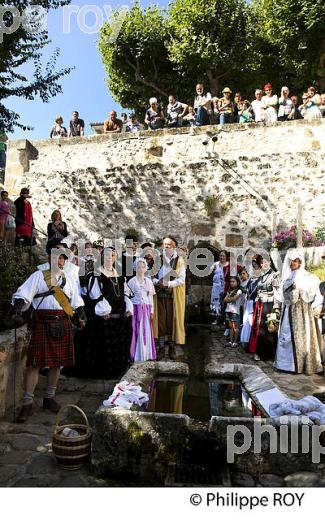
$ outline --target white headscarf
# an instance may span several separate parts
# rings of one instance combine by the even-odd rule
[[[304,255],[303,250],[302,248],[298,248],[294,249],[290,249],[288,250],[284,259],[282,270],[281,283],[285,282],[288,278],[292,277],[292,271],[290,267],[291,261],[297,259],[301,260],[301,265],[299,269],[300,272],[305,271],[305,259]]]
[[[297,288],[302,299],[307,303],[313,302],[319,286],[320,281],[318,277],[305,270],[305,260],[304,253],[302,248],[295,249],[290,249],[285,256],[281,280],[283,289],[284,283],[291,279]],[[300,267],[293,272],[290,267],[291,261],[296,259],[300,259],[301,263]]]

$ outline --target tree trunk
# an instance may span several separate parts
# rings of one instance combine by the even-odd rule
[[[209,80],[209,89],[212,96],[218,96],[219,86],[219,76],[213,74],[212,71],[207,71],[207,75]]]

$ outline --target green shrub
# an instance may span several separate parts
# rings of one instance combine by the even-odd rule
[[[12,295],[17,289],[27,278],[31,273],[35,271],[35,267],[28,265],[28,254],[23,247],[15,247],[1,243],[0,244],[0,330],[5,328],[6,315],[9,308]]]
[[[125,236],[128,235],[132,235],[137,240],[135,241],[139,241],[140,234],[139,231],[132,227],[131,227],[124,230]]]
[[[325,243],[325,226],[323,226],[318,228],[317,228],[314,233],[317,239],[322,242]]]
[[[314,265],[307,265],[306,270],[311,273],[319,277],[321,281],[325,281],[325,262],[323,261],[318,264]]]

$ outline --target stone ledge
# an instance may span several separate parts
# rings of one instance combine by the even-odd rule
[[[322,119],[310,121],[306,120],[302,120],[283,122],[277,122],[266,125],[262,123],[236,124],[224,125],[208,125],[200,127],[187,127],[176,129],[171,129],[165,128],[160,130],[152,131],[144,130],[137,133],[103,134],[96,134],[88,136],[57,139],[29,140],[20,139],[18,140],[10,140],[10,146],[17,149],[26,149],[26,143],[31,143],[35,148],[51,146],[67,146],[82,144],[86,142],[92,142],[101,143],[107,141],[116,141],[150,139],[172,136],[180,136],[184,135],[195,136],[203,134],[212,135],[222,129],[223,132],[231,133],[244,132],[251,130],[267,131],[269,129],[279,128],[293,131],[295,127],[316,127],[325,125],[325,118]]]

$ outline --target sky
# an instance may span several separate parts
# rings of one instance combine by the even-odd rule
[[[48,15],[48,31],[51,42],[43,51],[43,64],[47,62],[49,57],[56,48],[60,48],[60,55],[57,61],[57,69],[65,67],[76,67],[68,76],[61,78],[63,93],[58,95],[45,104],[38,98],[33,101],[12,97],[7,100],[6,105],[21,115],[21,123],[34,127],[33,131],[27,131],[17,128],[13,134],[8,134],[11,139],[45,139],[49,137],[49,132],[55,121],[56,116],[61,115],[67,128],[73,109],[79,111],[80,117],[84,119],[86,126],[85,130],[88,135],[93,133],[88,123],[103,121],[110,110],[115,109],[120,114],[121,108],[112,98],[108,90],[105,79],[105,72],[97,46],[98,34],[88,34],[81,30],[82,22],[82,15],[86,13],[85,6],[96,6],[98,21],[101,17],[105,21],[107,16],[104,10],[104,5],[113,8],[131,5],[131,0],[72,0],[69,7],[73,7],[77,12],[70,15],[70,32],[64,33],[64,22],[68,28],[66,11],[62,8],[50,11]],[[167,0],[153,1],[149,0],[139,0],[142,7],[151,4],[167,5]],[[85,23],[90,27],[95,25],[95,15],[90,13],[86,16]],[[32,69],[30,63],[24,70],[24,74],[31,75]]]

